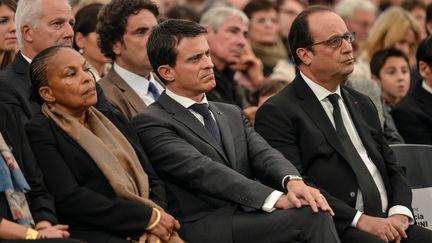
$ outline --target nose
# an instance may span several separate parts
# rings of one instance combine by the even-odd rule
[[[69,23],[65,25],[65,29],[64,38],[68,38],[72,39],[74,35],[73,25],[70,23]]]
[[[9,32],[15,33],[16,31],[16,26],[14,21],[13,18],[10,22],[9,27]]]
[[[342,52],[347,53],[352,53],[353,51],[352,43],[345,39],[342,39],[342,49],[341,47]]]
[[[214,65],[211,59],[210,54],[209,56],[205,56],[204,67],[205,68],[209,69],[213,69]]]

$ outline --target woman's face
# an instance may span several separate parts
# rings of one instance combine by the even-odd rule
[[[77,45],[83,50],[83,54],[85,58],[89,61],[91,65],[96,66],[104,64],[109,62],[109,59],[104,56],[101,51],[100,48],[97,43],[98,35],[96,32],[92,32],[85,36],[84,36],[80,33],[76,33],[76,37],[75,35]]]
[[[416,38],[414,32],[411,30],[409,30],[404,36],[403,38],[394,44],[394,47],[402,52],[407,56],[411,56],[412,55],[412,51],[416,46]]]
[[[293,21],[298,14],[303,11],[304,8],[302,4],[301,4],[295,0],[285,0],[283,4],[279,7],[279,29],[280,35],[284,38],[288,38],[288,35]]]
[[[277,14],[276,10],[272,9],[270,10],[259,11],[252,14],[252,16],[249,31],[249,35],[250,39],[258,43],[263,44],[271,45],[276,43],[278,38],[278,21]]]
[[[3,4],[4,5],[0,5],[0,51],[4,52],[5,51],[14,51],[16,48],[16,32],[14,19],[15,15],[14,11],[7,6]]]
[[[75,50],[68,48],[62,48],[55,54],[47,64],[48,65],[47,72],[48,85],[40,88],[39,91],[44,100],[50,103],[56,107],[70,114],[84,110],[97,103],[96,84],[94,79],[89,70],[88,65],[84,58]]]
[[[380,75],[379,79],[382,87],[383,92],[383,96],[387,99],[394,100],[398,100],[406,95],[409,89],[410,85],[410,70],[409,65],[405,59],[401,57],[389,57],[380,71]]]

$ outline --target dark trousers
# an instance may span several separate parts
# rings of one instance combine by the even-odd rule
[[[130,242],[126,240],[107,232],[91,231],[77,231],[71,230],[70,233],[71,233],[71,237],[82,240],[82,242],[89,243],[130,243]]]
[[[350,228],[345,231],[341,237],[341,241],[344,243],[385,243],[385,242],[371,234],[358,230],[354,228]],[[402,239],[402,243],[432,243],[432,231],[421,227],[416,225],[413,225],[408,228],[406,232],[408,237],[407,239]]]
[[[278,210],[271,213],[261,212],[235,212],[233,219],[233,237],[234,243],[249,243],[253,242],[266,243],[281,243],[296,242],[319,243],[335,243],[340,242],[331,216],[327,213],[320,212],[316,214],[312,212],[311,207],[304,207],[300,209]]]
[[[71,239],[42,239],[38,240],[0,240],[1,243],[79,243],[82,241]]]

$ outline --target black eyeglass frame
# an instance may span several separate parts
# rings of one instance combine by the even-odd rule
[[[309,47],[311,47],[317,45],[324,44],[330,47],[337,48],[339,48],[342,44],[343,40],[345,40],[350,43],[354,42],[355,40],[355,32],[348,32],[341,36],[336,36],[321,42],[314,43],[308,46]]]

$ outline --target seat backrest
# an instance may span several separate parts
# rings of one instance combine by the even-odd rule
[[[432,187],[432,145],[403,144],[390,145],[390,146],[394,153],[398,162],[399,163],[406,168],[407,177],[410,184],[412,188],[419,188]]]

